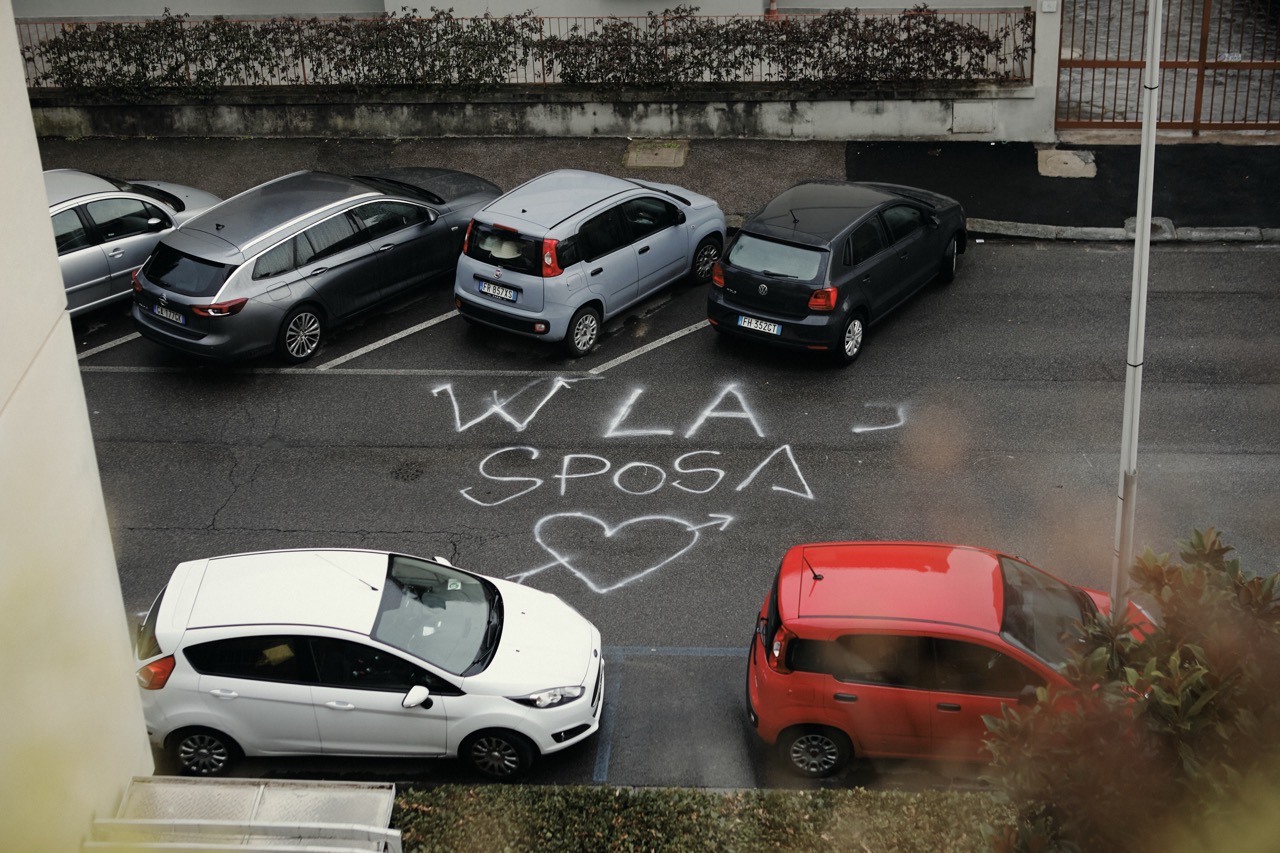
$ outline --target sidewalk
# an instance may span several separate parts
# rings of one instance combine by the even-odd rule
[[[862,180],[919,185],[961,200],[974,233],[1040,239],[1133,240],[1125,225],[1136,216],[1139,149],[1137,134],[1066,137],[1055,146],[1020,143],[883,141],[845,143],[731,139],[660,140],[525,138],[370,140],[257,139],[40,139],[43,168],[75,168],[125,178],[158,179],[193,185],[225,197],[298,168],[351,172],[414,165],[434,165],[474,172],[507,189],[553,168],[577,168],[679,184],[716,198],[734,225],[787,187],[810,178]],[[1210,140],[1159,142],[1156,152],[1152,213],[1154,240],[1280,242],[1280,207],[1273,188],[1280,187],[1280,134],[1230,134]]]

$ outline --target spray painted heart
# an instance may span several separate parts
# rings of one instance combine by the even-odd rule
[[[688,552],[699,540],[701,530],[708,527],[723,530],[734,520],[731,516],[712,514],[707,522],[695,524],[680,518],[664,515],[651,515],[634,518],[613,526],[584,512],[554,514],[544,517],[534,527],[535,540],[554,559],[548,564],[510,576],[509,579],[519,582],[556,566],[562,566],[596,593],[606,593],[626,586],[662,568]]]

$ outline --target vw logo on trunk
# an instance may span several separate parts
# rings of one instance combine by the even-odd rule
[[[502,268],[496,268],[493,272],[493,277],[496,279],[500,279],[502,276]]]
[[[768,291],[768,286],[765,284],[760,284],[758,287],[758,291],[759,295],[763,296],[767,295]]]

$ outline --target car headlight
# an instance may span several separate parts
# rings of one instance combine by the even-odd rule
[[[564,704],[581,697],[584,693],[584,687],[580,685],[557,687],[539,691],[523,696],[508,698],[516,702],[537,708],[547,708]]]

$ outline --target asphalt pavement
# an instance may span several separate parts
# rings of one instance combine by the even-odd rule
[[[678,184],[717,198],[733,226],[784,189],[809,179],[869,180],[922,186],[955,197],[965,206],[973,233],[1042,239],[1133,240],[1141,152],[1135,135],[1110,133],[1065,137],[1055,144],[909,141],[823,142],[733,139],[633,140],[622,138],[465,138],[354,140],[205,138],[41,139],[43,168],[77,168],[124,178],[171,180],[227,196],[298,168],[348,172],[414,165],[442,166],[476,173],[506,189],[555,168],[579,168]],[[1280,208],[1273,191],[1280,183],[1280,135],[1240,133],[1204,138],[1172,138],[1155,146],[1152,240],[1280,242]]]

